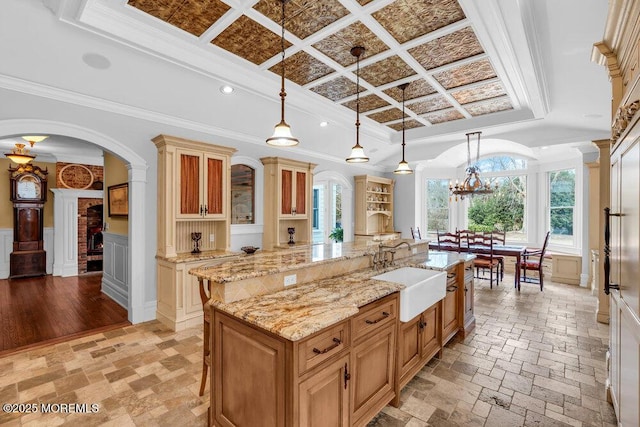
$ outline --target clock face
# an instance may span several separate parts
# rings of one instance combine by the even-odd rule
[[[40,181],[36,177],[29,175],[25,175],[18,180],[17,185],[17,192],[16,196],[20,199],[41,199],[41,188]]]

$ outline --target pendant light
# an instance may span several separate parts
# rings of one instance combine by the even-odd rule
[[[285,88],[285,11],[285,5],[288,0],[281,0],[282,6],[282,25],[281,42],[282,54],[281,89],[280,93],[281,103],[281,121],[275,126],[274,133],[271,137],[266,140],[266,144],[274,146],[285,147],[295,146],[299,143],[298,139],[292,136],[291,129],[289,125],[285,121],[285,99],[286,95]]]
[[[23,165],[29,163],[35,159],[35,155],[30,154],[29,150],[25,148],[27,146],[22,143],[15,143],[15,147],[11,153],[6,153],[5,156],[15,163]],[[40,142],[47,138],[47,136],[39,136],[31,135],[29,136],[21,136],[25,141],[29,142],[30,147],[34,147],[35,143]]]
[[[356,145],[352,147],[351,155],[346,159],[346,162],[351,163],[361,163],[368,162],[369,158],[365,154],[363,148],[359,143],[359,129],[360,125],[359,116],[359,60],[360,56],[365,52],[365,48],[361,46],[356,46],[351,49],[350,53],[356,57],[357,65],[357,69],[356,73],[357,79],[357,89],[356,108],[357,116],[355,125],[356,127]]]
[[[413,172],[408,163],[405,159],[405,89],[408,87],[409,83],[403,83],[397,87],[402,90],[402,160],[400,161],[396,170],[394,170],[394,174],[401,174],[405,175],[414,173]]]

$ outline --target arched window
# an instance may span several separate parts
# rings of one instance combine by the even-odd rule
[[[255,224],[255,170],[249,166],[242,164],[231,165],[231,224]]]
[[[490,183],[495,192],[491,196],[471,198],[467,211],[468,229],[475,231],[506,231],[508,241],[527,241],[526,220],[527,160],[508,156],[496,156],[479,160],[477,164],[481,172],[482,179]]]

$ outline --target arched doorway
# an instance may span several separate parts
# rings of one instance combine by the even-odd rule
[[[114,154],[125,161],[128,171],[129,199],[129,211],[127,260],[128,264],[127,273],[127,281],[129,285],[127,300],[128,320],[133,324],[155,319],[155,289],[154,270],[147,267],[154,262],[149,263],[146,258],[149,253],[154,254],[155,250],[149,251],[146,247],[148,229],[155,230],[155,222],[149,228],[146,204],[147,161],[124,144],[104,134],[77,125],[61,122],[36,119],[0,120],[0,136],[7,137],[18,135],[31,134],[61,135],[86,141]],[[148,295],[153,295],[153,304],[146,300]],[[62,248],[55,248],[53,253],[64,250]]]

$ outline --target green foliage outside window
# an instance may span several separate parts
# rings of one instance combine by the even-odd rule
[[[468,226],[471,231],[489,231],[496,230],[508,232],[523,231],[525,206],[526,186],[526,178],[522,176],[512,176],[495,178],[491,181],[492,187],[498,182],[498,188],[491,195],[476,197],[472,199],[468,212]]]

